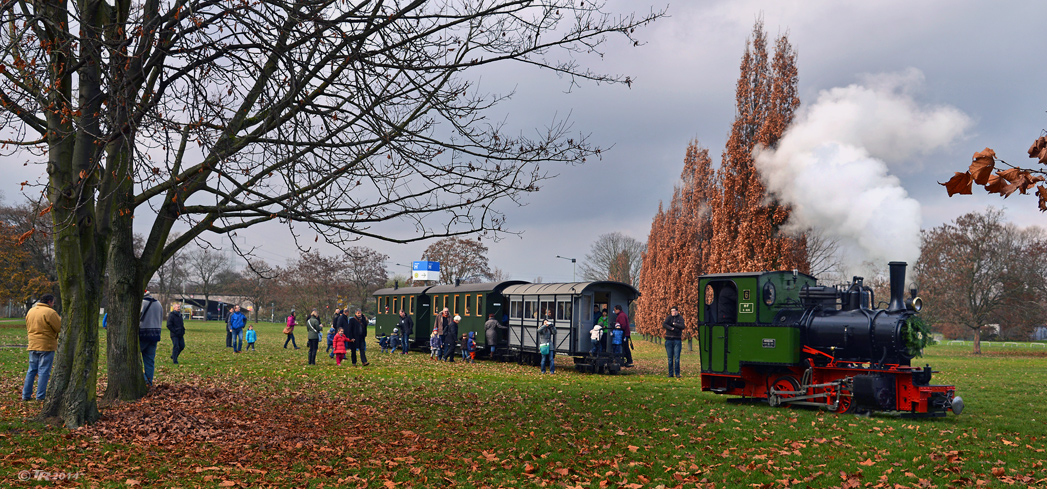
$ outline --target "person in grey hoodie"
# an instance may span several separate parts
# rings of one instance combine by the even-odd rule
[[[163,315],[163,306],[146,291],[142,302],[139,329],[139,340],[144,369],[144,378],[149,386],[153,385],[155,366],[155,357],[157,345],[161,338]]]

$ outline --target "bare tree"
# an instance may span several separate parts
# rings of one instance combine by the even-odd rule
[[[924,232],[922,238],[921,256],[916,268],[919,287],[926,296],[926,313],[933,321],[965,327],[973,334],[975,355],[981,353],[980,342],[983,329],[989,325],[1041,317],[1043,311],[1039,300],[1043,277],[1037,270],[1030,273],[1027,260],[1030,250],[1047,247],[1038,235],[1024,233],[1012,224],[1003,222],[1003,211],[991,208],[983,213],[968,213],[951,222]]]
[[[580,162],[600,151],[566,121],[556,121],[532,137],[484,117],[506,95],[481,92],[466,75],[487,64],[512,62],[549,69],[574,86],[583,81],[633,83],[628,77],[599,74],[582,67],[577,57],[596,54],[609,34],[631,39],[635,29],[663,14],[612,16],[595,3],[454,0],[389,2],[316,0],[233,3],[192,0],[69,3],[13,0],[0,3],[0,67],[0,125],[7,153],[47,154],[47,192],[55,228],[57,267],[65,313],[59,347],[43,415],[61,417],[69,427],[98,419],[95,393],[98,340],[96,313],[103,293],[101,276],[109,275],[107,296],[114,302],[109,323],[108,398],[136,399],[146,393],[137,341],[137,304],[147,279],[176,251],[208,233],[223,234],[270,220],[285,223],[296,238],[323,239],[340,245],[364,236],[398,242],[502,230],[506,218],[492,203],[502,199],[518,201],[548,177],[538,162]],[[143,255],[132,253],[132,223],[149,228]],[[391,219],[409,222],[401,236],[374,225]],[[167,241],[176,222],[187,229],[180,237]]]
[[[187,264],[190,276],[194,285],[194,292],[204,296],[204,310],[205,320],[209,307],[209,297],[215,294],[221,281],[220,276],[224,273],[229,271],[230,267],[227,257],[219,251],[207,248],[197,248],[187,253]]]
[[[326,257],[317,252],[302,252],[299,257],[288,264],[281,281],[283,285],[279,301],[287,307],[314,307],[319,311],[330,313],[336,308],[349,307],[350,288],[345,277],[346,264],[333,257]]]
[[[808,261],[811,275],[829,283],[838,282],[843,278],[840,274],[842,273],[839,252],[839,240],[832,236],[817,229],[809,229],[804,234]]]
[[[590,253],[586,255],[585,260],[581,267],[582,276],[587,280],[593,281],[606,280],[613,280],[637,286],[646,246],[642,242],[618,232],[600,235],[592,245]]]
[[[384,263],[389,257],[368,247],[356,246],[345,250],[344,258],[345,266],[341,275],[353,286],[354,298],[361,309],[368,310],[366,306],[371,294],[385,283],[388,277],[388,273]]]
[[[490,273],[490,268],[487,256],[488,248],[480,241],[466,238],[450,237],[435,242],[426,249],[422,256],[423,260],[440,262],[440,282],[444,284],[451,284],[457,281],[466,282],[479,282],[489,279]]]
[[[511,278],[509,273],[497,267],[491,267],[489,274],[489,280],[493,282],[502,282],[510,280]]]
[[[174,294],[183,294],[188,281],[189,269],[186,261],[185,250],[178,250],[171,258],[166,261],[157,269],[149,283],[149,289],[155,291],[155,296],[166,306]],[[172,235],[171,239],[177,238],[177,235]]]
[[[268,303],[275,297],[277,284],[281,274],[281,270],[271,266],[263,260],[257,260],[251,262],[238,274],[234,288],[237,294],[251,301],[254,306],[254,321],[258,321],[259,313],[262,305]]]

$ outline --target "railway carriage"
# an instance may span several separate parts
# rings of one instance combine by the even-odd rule
[[[402,307],[414,323],[414,333],[410,339],[411,343],[410,347],[417,347],[428,346],[429,328],[432,323],[432,318],[430,302],[425,292],[430,286],[422,286],[420,287],[396,287],[377,290],[374,294],[377,302],[377,313],[375,319],[375,332],[376,336],[387,335],[392,336],[393,330],[399,322],[399,312]]]
[[[414,334],[411,338],[411,348],[420,349],[427,349],[435,318],[444,307],[448,308],[452,317],[457,314],[461,318],[458,328],[459,334],[467,334],[471,331],[476,333],[476,341],[479,349],[485,351],[489,350],[486,340],[484,325],[488,314],[492,314],[501,321],[506,313],[506,303],[502,295],[502,290],[510,286],[527,283],[522,281],[504,281],[490,283],[434,285],[429,286],[380,289],[374,293],[378,303],[375,331],[376,335],[391,335],[399,320],[399,311],[402,306],[414,322]],[[498,346],[505,346],[505,336],[501,334]]]
[[[522,284],[506,287],[502,293],[509,302],[508,315],[509,336],[508,345],[509,354],[522,362],[535,363],[539,360],[537,330],[541,326],[546,309],[552,311],[556,328],[556,343],[552,347],[556,353],[574,357],[576,364],[590,371],[601,371],[605,368],[612,373],[618,372],[620,363],[609,354],[605,354],[599,358],[592,358],[589,354],[592,348],[590,333],[594,323],[593,312],[594,304],[610,311],[614,305],[620,305],[627,310],[630,303],[639,297],[640,293],[630,285],[618,282],[597,281],[589,282]]]

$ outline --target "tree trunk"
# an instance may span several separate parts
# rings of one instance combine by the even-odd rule
[[[107,353],[108,382],[104,397],[108,400],[132,400],[141,398],[149,391],[144,378],[144,368],[140,352],[138,335],[140,318],[141,300],[144,288],[139,278],[137,262],[134,257],[130,239],[131,227],[114,226],[114,233],[109,258],[109,278],[107,292],[110,306]]]
[[[973,354],[979,355],[981,354],[980,333],[980,329],[974,329],[973,350]]]

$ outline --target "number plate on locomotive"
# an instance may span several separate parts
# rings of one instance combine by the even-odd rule
[[[776,339],[769,339],[765,338],[762,340],[762,344],[763,348],[775,348],[776,343]]]

